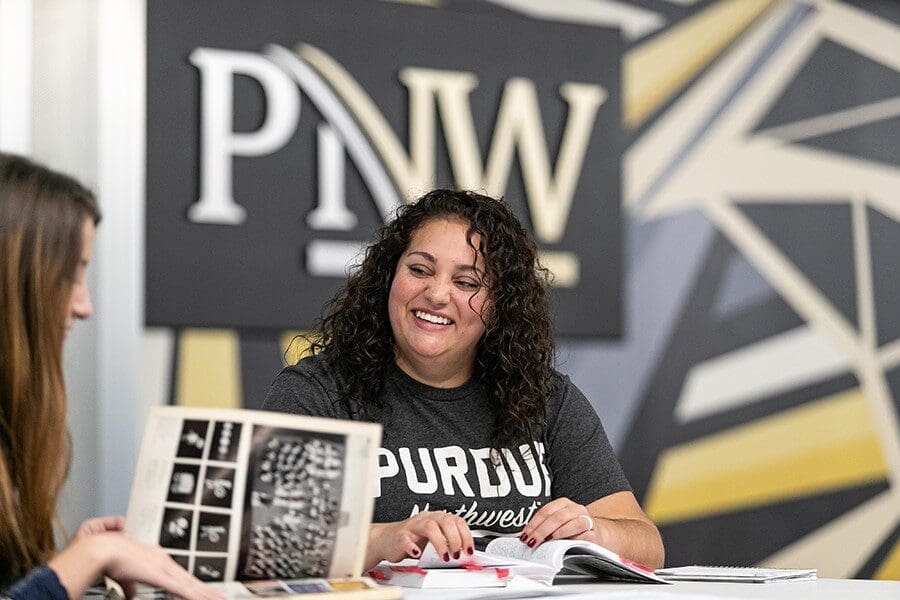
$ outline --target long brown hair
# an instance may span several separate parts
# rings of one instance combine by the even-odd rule
[[[9,580],[48,560],[53,553],[56,504],[68,470],[70,449],[66,421],[66,398],[62,369],[62,344],[65,333],[65,316],[82,250],[84,219],[99,223],[100,215],[93,194],[73,179],[18,156],[0,153],[0,520],[0,581]]]

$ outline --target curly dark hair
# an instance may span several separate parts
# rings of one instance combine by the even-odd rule
[[[547,291],[550,273],[539,264],[535,242],[503,201],[473,192],[438,189],[397,210],[396,217],[379,231],[376,242],[367,249],[362,263],[353,271],[346,284],[324,308],[324,316],[310,338],[312,353],[327,351],[348,383],[340,400],[350,415],[374,420],[383,407],[380,398],[386,371],[395,360],[395,343],[388,314],[388,299],[397,264],[415,232],[427,222],[450,217],[468,223],[467,239],[470,246],[483,256],[486,271],[484,278],[490,308],[484,317],[485,331],[478,343],[473,375],[485,385],[488,396],[500,410],[491,439],[492,448],[498,449],[533,440],[533,428],[542,423],[552,380],[555,343]],[[478,248],[472,241],[478,234]]]

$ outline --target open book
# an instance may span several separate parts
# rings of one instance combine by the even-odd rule
[[[161,545],[177,562],[200,579],[211,582],[242,580],[273,580],[305,577],[334,579],[358,576],[362,569],[373,504],[373,481],[381,435],[381,425],[245,410],[200,409],[168,406],[152,408],[146,425],[127,513],[127,528],[136,539]],[[328,591],[320,579],[305,586],[310,590]],[[290,590],[295,596],[305,585],[295,582]],[[372,583],[357,577],[363,587]]]
[[[587,575],[596,579],[646,583],[667,583],[649,568],[622,557],[600,545],[578,540],[553,540],[531,549],[516,538],[502,537],[489,542],[484,552],[476,551],[474,556],[443,562],[431,544],[427,545],[419,561],[406,560],[396,564],[383,563],[370,573],[373,577],[404,587],[503,587],[511,577],[522,577],[550,585],[556,576],[562,573]]]

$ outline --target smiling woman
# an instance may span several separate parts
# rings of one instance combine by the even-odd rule
[[[266,399],[266,408],[309,415],[378,421],[385,427],[378,469],[375,513],[367,551],[367,568],[380,561],[416,557],[429,541],[446,560],[474,551],[473,535],[517,535],[531,548],[556,537],[595,541],[634,560],[653,566],[662,565],[663,549],[657,529],[642,512],[611,449],[596,412],[570,380],[553,369],[554,341],[547,294],[548,272],[538,263],[536,245],[504,202],[471,192],[436,190],[399,209],[396,218],[383,228],[348,282],[326,308],[324,319],[311,337],[313,354],[280,373]]]

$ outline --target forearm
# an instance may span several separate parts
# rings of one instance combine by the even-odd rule
[[[104,571],[107,559],[103,554],[104,550],[103,546],[94,542],[90,536],[72,543],[50,561],[47,565],[55,571],[60,581],[72,600],[83,597],[88,588],[98,582]]]
[[[661,568],[664,563],[664,549],[661,537],[657,528],[650,522],[638,519],[623,518],[619,519],[606,518],[593,516],[596,526],[600,544],[622,556],[652,568]]]

